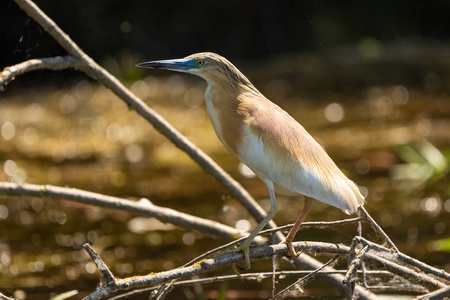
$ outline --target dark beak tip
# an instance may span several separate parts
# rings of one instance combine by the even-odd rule
[[[159,64],[151,62],[145,62],[137,64],[136,63],[136,67],[145,68],[158,68],[162,66],[159,66]]]

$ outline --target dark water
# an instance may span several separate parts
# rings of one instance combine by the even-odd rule
[[[249,216],[234,199],[229,198],[224,189],[142,119],[108,91],[83,80],[71,89],[28,89],[3,95],[0,99],[0,180],[74,187],[115,196],[137,198],[146,197],[156,204],[235,226],[238,221],[245,226]],[[402,86],[388,86],[368,88],[353,95],[326,93],[299,96],[288,81],[277,80],[263,83],[262,92],[294,116],[324,146],[340,168],[368,194],[367,209],[382,226],[402,252],[450,272],[450,183],[449,179],[450,145],[450,98],[444,94],[432,94]],[[69,202],[42,199],[0,196],[0,291],[9,295],[15,291],[18,298],[45,299],[55,294],[75,289],[80,291],[79,297],[93,290],[98,282],[99,276],[93,264],[81,248],[82,243],[90,242],[118,278],[170,269],[183,264],[205,251],[220,245],[222,241],[193,232],[134,216],[128,213]],[[267,210],[270,205],[264,184],[240,170],[238,161],[227,152],[217,139],[209,122],[202,100],[205,85],[199,81],[185,81],[185,77],[175,75],[167,78],[149,77],[132,85],[131,89],[236,178]],[[353,225],[333,230],[304,230],[298,235],[299,239],[348,243],[355,232]],[[275,219],[278,225],[293,223],[302,206],[303,199],[279,197],[280,210]],[[307,220],[336,220],[347,217],[337,209],[316,202]],[[251,282],[246,290],[240,283],[230,283],[229,289],[245,290],[248,298],[257,297],[262,290],[270,291],[270,280],[261,283]],[[204,286],[204,297],[212,296],[219,285]],[[252,271],[268,270],[266,262],[253,265]],[[174,295],[189,298],[193,291],[176,290]],[[379,241],[378,237],[368,231],[369,238]],[[290,268],[282,263],[281,268]]]

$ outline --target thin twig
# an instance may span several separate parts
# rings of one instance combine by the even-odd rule
[[[97,253],[88,243],[84,243],[86,244],[83,244],[83,247],[96,265],[101,274],[105,280],[107,285],[113,286],[116,285],[116,280],[113,275],[112,273]]]
[[[429,291],[425,288],[419,285],[410,284],[406,284],[402,283],[403,284],[397,284],[390,286],[369,286],[368,289],[376,293],[387,294],[392,294],[396,295],[404,293],[415,294],[423,294],[428,292]]]
[[[272,278],[271,282],[272,286],[271,291],[271,300],[273,300],[275,296],[276,282],[276,271],[278,267],[277,256],[275,255],[272,256],[272,261],[271,265],[272,269]],[[271,238],[272,244],[273,242],[273,236],[272,234]]]
[[[327,222],[306,222],[302,223],[300,229],[313,227],[322,228],[340,225],[351,224],[358,223],[356,222],[367,220],[364,218],[352,218],[354,219],[349,219]],[[232,247],[239,244],[247,238],[245,236],[220,246],[208,251],[186,263],[185,266],[193,264],[207,257],[209,257],[224,250]],[[263,230],[258,233],[257,237],[268,234],[272,234],[278,231],[288,230],[293,227],[293,223],[288,225],[282,226],[275,228],[271,229]],[[255,244],[262,244],[257,242],[255,238]]]
[[[69,56],[58,57],[44,58],[31,59],[21,63],[5,68],[0,74],[0,91],[3,91],[5,86],[10,82],[15,79],[15,77],[23,74],[29,72],[37,70],[54,70],[75,69],[79,69],[82,65],[79,60],[74,57],[69,55]]]
[[[359,267],[362,261],[361,259],[362,259],[366,252],[369,248],[368,244],[356,254],[356,241],[357,240],[353,239],[352,247],[349,256],[349,266],[347,270],[347,272],[344,278],[343,284],[347,284],[348,293],[346,298],[350,300],[353,299],[353,293],[355,285],[356,275],[357,268]]]
[[[337,260],[337,259],[341,256],[337,255],[336,256],[329,260],[329,261],[319,268],[309,273],[295,282],[284,289],[275,295],[276,299],[287,297],[289,295],[284,295],[291,291],[292,288],[301,289],[307,282],[307,280],[309,280],[313,277],[318,274],[318,272],[329,266],[333,265]]]
[[[363,281],[363,285],[365,288],[369,288],[369,286],[367,282],[367,278],[366,274],[367,274],[365,262],[364,261],[361,263],[362,277]]]
[[[193,279],[187,280],[180,280],[175,282],[174,286],[201,284],[218,282],[239,279],[238,275],[235,274],[231,275],[226,275],[202,278]],[[269,278],[273,277],[273,272],[258,272],[256,273],[250,273],[240,274],[240,277],[247,280],[256,280],[258,281],[262,279]],[[158,286],[135,290],[110,298],[112,300],[116,300],[152,291],[159,288]],[[300,270],[295,270],[293,271],[279,271],[275,272],[275,276],[297,276],[303,276],[307,275],[312,271]],[[381,271],[375,270],[366,271],[368,275],[379,276],[392,276],[392,273],[382,270]],[[322,270],[317,273],[317,276],[323,275],[327,275],[344,274],[348,271],[344,270],[340,270],[326,271]],[[362,274],[361,270],[356,272],[359,274]],[[372,288],[377,289],[377,286]]]
[[[401,252],[395,254],[395,258],[397,258],[402,261],[420,269],[420,270],[424,272],[449,281],[450,279],[450,273],[443,271],[445,270],[435,268],[409,256]],[[354,237],[362,243],[368,245],[375,250],[384,252],[392,255],[391,251],[384,247],[370,241],[360,236]]]
[[[351,300],[353,296],[353,290],[354,286],[351,280],[354,275],[353,273],[354,267],[352,269],[352,267],[356,253],[355,249],[356,249],[357,244],[357,240],[353,238],[352,241],[349,252],[348,259],[348,265],[347,272],[344,277],[343,282],[343,284],[347,286],[347,300]]]
[[[443,288],[427,294],[425,295],[419,296],[415,299],[420,300],[440,300],[445,298],[446,297],[450,297],[450,285],[447,285],[447,286]]]
[[[373,219],[362,205],[361,207],[360,205],[359,209],[363,214],[370,222],[372,226],[385,240],[392,249],[397,253],[401,252],[398,249],[389,237],[383,230]]]
[[[164,285],[164,283],[161,287],[158,291],[158,292],[157,296],[155,300],[162,300],[172,291],[173,287],[173,285],[176,281],[177,280],[173,280],[169,283]]]
[[[363,217],[357,217],[359,218],[355,218],[333,221],[325,221],[307,222],[303,222],[300,227],[299,230],[300,230],[313,227],[321,229],[323,228],[358,223],[362,221],[369,221],[367,218]],[[279,231],[286,231],[290,230],[293,226],[295,224],[290,224],[282,226],[281,226],[274,228],[261,231],[260,234],[261,235],[272,233]]]

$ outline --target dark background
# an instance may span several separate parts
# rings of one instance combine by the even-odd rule
[[[89,0],[66,0],[62,2],[50,0],[40,0],[35,3],[47,14],[89,55],[108,68],[107,59],[119,60],[126,53],[130,53],[142,60],[183,57],[195,52],[210,51],[217,52],[237,63],[258,63],[285,54],[309,52],[325,56],[335,53],[340,47],[357,46],[367,37],[381,44],[403,44],[404,48],[431,47],[449,43],[450,13],[450,1],[443,0],[425,1],[266,1],[154,1],[142,0],[128,1],[125,6],[123,1]],[[64,55],[64,51],[12,1],[0,1],[0,68],[31,58]],[[27,84],[48,80],[44,72],[26,76]],[[383,55],[388,55],[398,51],[384,48]],[[415,54],[408,63],[414,65],[416,58]],[[345,58],[338,55],[337,61]],[[411,78],[415,82],[421,78]]]

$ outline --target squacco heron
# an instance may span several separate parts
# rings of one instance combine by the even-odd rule
[[[275,193],[286,195],[301,194],[305,196],[305,204],[294,225],[284,241],[288,245],[287,258],[295,258],[300,254],[292,247],[292,242],[302,222],[312,206],[311,198],[341,209],[347,213],[354,213],[364,203],[364,199],[355,183],[348,179],[323,149],[301,125],[285,111],[265,97],[235,66],[222,56],[212,53],[198,53],[179,59],[145,62],[137,65],[138,67],[164,69],[193,74],[203,78],[208,83],[205,94],[206,106],[216,134],[225,147],[243,163],[247,165],[267,186],[271,201],[270,211],[245,240],[235,251],[244,251],[247,267],[250,267],[249,246],[255,237],[275,215],[278,209]]]

